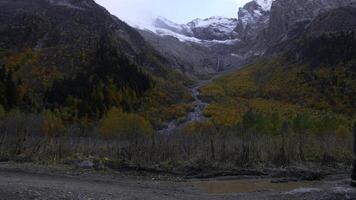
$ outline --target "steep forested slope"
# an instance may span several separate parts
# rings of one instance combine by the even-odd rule
[[[184,76],[170,68],[170,63],[162,56],[147,44],[138,32],[112,15],[92,0],[35,0],[31,1],[19,0],[1,0],[0,5],[2,9],[0,16],[0,46],[1,88],[2,92],[0,102],[7,110],[17,108],[33,112],[49,109],[60,113],[67,119],[88,117],[94,119],[100,117],[112,107],[118,107],[127,112],[146,112],[147,102],[156,102],[160,99],[157,93],[167,96],[160,106],[152,108],[154,112],[166,113],[160,109],[169,107],[173,104],[179,104],[187,101],[184,85],[187,80]],[[164,121],[163,116],[157,115],[155,120]]]
[[[308,29],[297,38],[289,41],[288,45],[279,44],[278,48],[283,47],[275,57],[262,59],[253,63],[234,73],[218,79],[212,84],[202,88],[203,97],[213,103],[205,110],[206,115],[212,117],[220,123],[227,121],[233,124],[240,120],[243,114],[250,110],[265,113],[277,112],[288,118],[299,113],[309,113],[324,116],[328,113],[351,121],[355,118],[356,110],[356,37],[354,26],[350,26],[356,19],[352,13],[356,13],[356,8],[350,7],[342,7],[323,14],[316,18]],[[349,16],[344,18],[339,16]]]

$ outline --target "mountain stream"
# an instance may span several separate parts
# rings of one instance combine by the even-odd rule
[[[199,89],[209,84],[218,78],[222,76],[230,73],[237,70],[234,67],[233,69],[227,70],[217,74],[207,80],[198,80],[196,84],[190,88],[190,92],[192,97],[193,97],[194,101],[193,103],[194,107],[193,111],[188,113],[185,121],[180,123],[176,120],[173,120],[167,124],[165,128],[159,131],[159,133],[164,134],[170,134],[176,130],[182,128],[183,128],[188,124],[194,122],[198,122],[206,120],[206,119],[203,114],[203,112],[205,109],[209,104],[201,99]]]

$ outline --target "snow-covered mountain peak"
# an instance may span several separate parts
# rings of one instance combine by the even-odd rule
[[[140,29],[145,29],[161,36],[171,36],[183,41],[197,42],[201,43],[212,42],[221,42],[243,40],[251,36],[255,36],[261,29],[265,28],[268,23],[272,3],[276,0],[252,0],[239,10],[238,18],[228,18],[219,16],[215,16],[204,19],[198,18],[186,24],[178,24],[169,20],[164,17],[153,17],[149,24],[136,26]],[[146,23],[148,21],[146,17]]]
[[[200,27],[206,27],[219,24],[232,24],[236,23],[236,19],[223,17],[218,16],[214,16],[209,18],[204,19],[200,19],[200,18],[194,20],[188,23],[189,26]]]
[[[153,20],[152,24],[155,28],[166,29],[176,33],[181,34],[188,36],[192,36],[192,33],[190,29],[187,25],[182,24],[178,24],[171,21],[163,17],[160,16]]]
[[[163,25],[171,27],[178,29],[181,29],[182,28],[181,25],[178,24],[171,21],[164,17],[160,16],[159,16],[153,21],[153,25],[158,26],[165,24]]]
[[[209,29],[207,28],[218,30],[222,33],[229,33],[233,32],[237,25],[237,19],[231,18],[222,17],[218,16],[214,16],[209,18],[203,19],[199,19],[199,18],[192,21],[187,24],[191,29]]]
[[[239,9],[238,16],[238,24],[236,30],[242,38],[247,39],[251,39],[258,35],[257,34],[261,30],[267,27],[270,15],[270,11],[272,4],[275,0],[253,0],[245,4],[245,6]]]
[[[163,17],[155,17],[152,21],[150,26],[145,26],[142,28],[142,26],[138,26],[140,29],[145,29],[153,32],[159,35],[164,36],[171,36],[176,38],[182,41],[186,41],[200,43],[231,43],[237,41],[237,34],[234,30],[237,25],[237,19],[215,16],[205,19],[196,19],[186,24],[178,24],[171,21]]]

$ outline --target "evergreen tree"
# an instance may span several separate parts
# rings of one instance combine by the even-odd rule
[[[7,106],[11,108],[17,105],[17,100],[16,85],[12,77],[12,71],[9,71],[6,76],[5,79],[6,90]]]

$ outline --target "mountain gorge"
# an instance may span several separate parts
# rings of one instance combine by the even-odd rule
[[[87,0],[76,1],[66,0],[5,1],[0,2],[4,9],[0,16],[2,23],[0,27],[1,60],[3,73],[2,91],[7,91],[11,98],[5,95],[0,102],[8,109],[19,106],[25,109],[35,110],[40,108],[69,110],[67,115],[73,117],[100,117],[113,106],[122,107],[125,111],[156,116],[151,121],[155,127],[161,127],[167,120],[183,117],[191,109],[189,91],[186,87],[192,83],[191,78],[208,78],[215,74],[226,70],[240,67],[245,63],[252,63],[259,57],[271,58],[271,56],[302,64],[309,63],[321,63],[327,58],[307,56],[315,48],[308,43],[317,43],[320,36],[327,40],[336,39],[322,36],[327,32],[346,32],[354,28],[353,1],[348,0],[308,1],[278,0],[254,0],[239,9],[237,18],[212,17],[205,19],[196,19],[186,24],[177,24],[162,17],[154,19],[151,27],[138,27],[134,29],[108,12],[93,1]],[[352,48],[349,52],[339,52],[332,64],[337,64],[339,57],[343,55],[350,61]],[[321,56],[330,56],[331,52],[318,50]],[[167,97],[165,103],[158,99],[162,95]]]
[[[252,0],[236,11],[236,18],[214,16],[204,19],[195,19],[184,24],[178,24],[163,17],[157,17],[144,24],[128,24],[112,14],[93,0],[0,0],[0,186],[0,199],[120,199],[237,199],[356,199],[356,192],[348,186],[350,182],[344,174],[349,174],[354,157],[353,142],[356,119],[356,0]],[[39,168],[33,168],[32,164],[42,164]]]
[[[291,76],[312,84],[309,79],[299,79],[301,73],[316,78],[315,67],[325,63],[333,67],[342,61],[352,66],[352,34],[348,32],[354,29],[354,2],[349,0],[307,1],[279,0],[254,0],[239,9],[237,18],[212,17],[205,19],[196,19],[185,24],[177,24],[162,17],[154,19],[150,27],[131,27],[91,0],[72,1],[68,0],[58,0],[12,1],[2,0],[1,5],[4,9],[0,16],[1,21],[0,34],[2,77],[2,91],[8,93],[1,98],[1,104],[7,109],[20,107],[26,110],[39,110],[43,108],[54,110],[66,110],[66,118],[100,118],[112,107],[119,107],[128,112],[134,112],[146,117],[152,115],[151,123],[157,128],[167,125],[170,119],[183,118],[193,109],[191,93],[188,88],[196,81],[208,78],[223,71],[240,67],[246,63],[253,63],[263,57],[268,60],[278,60],[279,65],[293,66],[292,70],[286,71],[285,75],[292,72]],[[265,73],[260,78],[267,87],[267,80],[276,81],[276,76],[254,67],[255,74]],[[346,84],[350,91],[344,96],[338,91],[339,98],[352,98],[353,83],[350,79]],[[273,96],[279,96],[286,92],[291,96],[300,96],[302,92],[289,93],[284,91],[273,91]],[[347,53],[339,40],[351,40]],[[347,100],[347,106],[341,106],[337,110],[353,109],[352,101]],[[321,40],[328,41],[328,49],[317,48]],[[321,93],[310,102],[302,103],[313,107],[315,99],[324,98]],[[346,67],[341,74],[352,74],[353,67]],[[333,101],[339,101],[329,97],[325,107],[331,106]],[[336,41],[341,44],[335,47],[338,52],[332,53]],[[314,51],[320,52],[315,56],[308,56]],[[258,97],[256,90],[249,95]],[[304,65],[314,65],[313,69]],[[260,97],[271,96],[271,94],[265,94]]]

